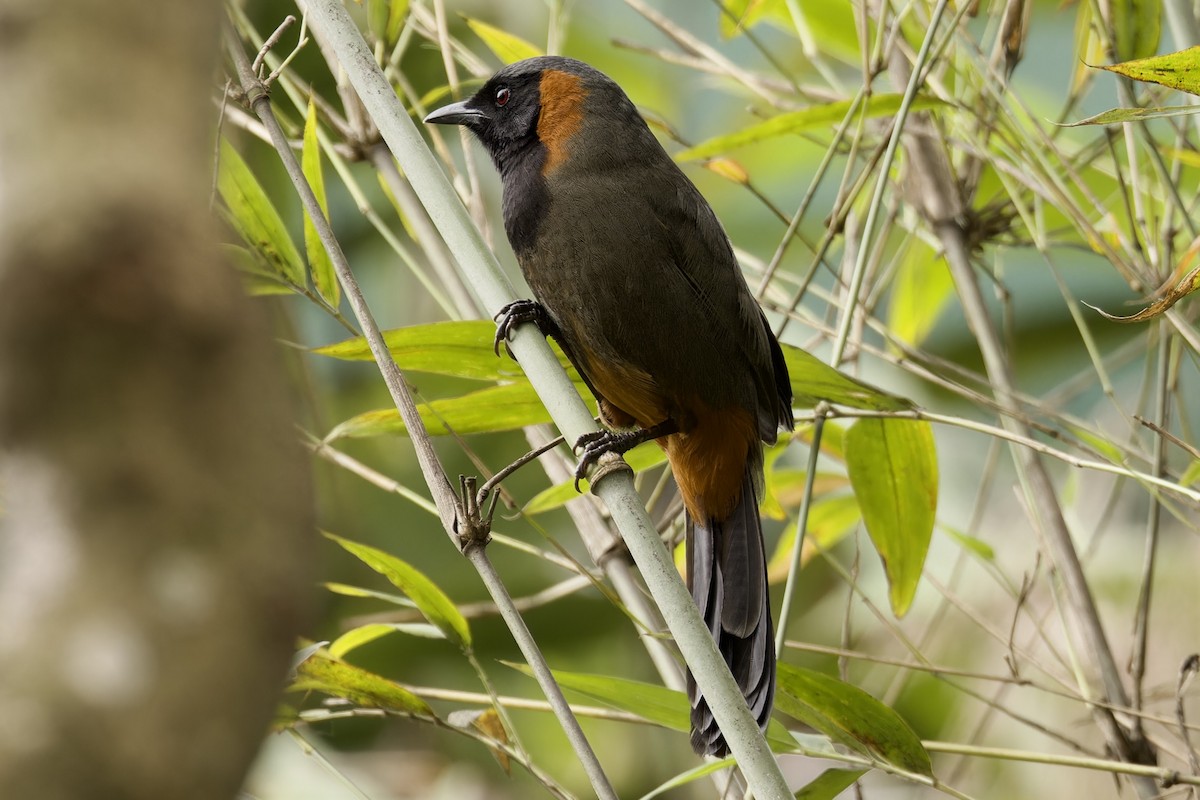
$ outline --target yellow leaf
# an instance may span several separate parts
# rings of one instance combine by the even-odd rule
[[[709,160],[703,164],[704,168],[732,182],[742,185],[747,185],[749,181],[747,172],[741,164],[729,158],[721,157]]]

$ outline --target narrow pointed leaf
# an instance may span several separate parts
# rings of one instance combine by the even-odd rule
[[[1200,46],[1195,46],[1188,49],[1160,56],[1156,56],[1129,61],[1107,66],[1102,65],[1097,68],[1117,73],[1138,81],[1154,83],[1188,93],[1200,95]]]
[[[296,680],[289,686],[289,691],[316,691],[348,700],[359,706],[379,708],[395,712],[430,717],[436,716],[426,702],[403,687],[379,675],[337,659],[326,650],[320,650],[298,666]]]
[[[1189,487],[1196,483],[1200,482],[1200,458],[1193,460],[1184,471],[1180,478],[1180,485],[1184,487]]]
[[[408,14],[410,4],[409,0],[391,0],[386,28],[386,40],[389,45],[393,44],[397,41],[402,30]]]
[[[416,608],[416,604],[406,597],[336,582],[327,582],[323,584],[328,591],[344,596],[377,599],[407,608]]]
[[[800,720],[833,739],[859,752],[914,773],[932,775],[931,761],[917,734],[896,712],[859,688],[822,673],[781,663],[778,667],[778,690],[775,703],[781,711]]]
[[[722,4],[724,8],[718,10],[719,28],[722,37],[726,39],[732,38],[751,28],[768,17],[774,17],[780,22],[786,22],[790,25],[787,8],[783,0],[725,0]]]
[[[938,492],[938,472],[935,446],[931,426],[923,420],[887,419],[861,419],[851,427],[846,436],[847,470],[862,512],[866,529],[885,567],[889,585],[889,597],[893,611],[899,617],[908,611],[919,583],[935,520]]]
[[[387,24],[389,16],[389,0],[367,0],[367,18],[369,31],[376,38],[382,40],[386,35]]]
[[[562,687],[579,693],[608,706],[637,716],[667,728],[683,732],[690,731],[690,706],[685,693],[648,683],[602,675],[551,670],[555,681]],[[795,738],[777,720],[771,719],[765,736],[773,751],[782,753],[795,751]],[[503,661],[505,665],[532,677],[532,670],[526,665]]]
[[[352,651],[360,647],[392,633],[402,633],[428,639],[446,639],[445,634],[436,626],[423,623],[370,623],[350,630],[329,644],[329,652],[337,658],[343,658]]]
[[[1114,39],[1113,45],[1118,59],[1125,61],[1153,56],[1157,52],[1161,33],[1161,23],[1163,0],[1109,0]]]
[[[220,163],[218,173],[218,190],[228,209],[231,222],[250,248],[260,254],[268,268],[299,287],[305,285],[303,265],[299,254],[279,214],[239,153],[223,136],[220,143]]]
[[[1073,49],[1075,65],[1072,70],[1069,91],[1071,95],[1079,94],[1084,86],[1095,74],[1091,65],[1099,62],[1104,59],[1104,49],[1093,24],[1094,4],[1089,2],[1077,3],[1074,26]]]
[[[947,307],[953,293],[953,283],[944,258],[938,257],[930,246],[919,240],[913,240],[909,245],[896,275],[888,312],[888,326],[896,338],[905,343],[915,346],[920,345],[935,326],[943,309]]]
[[[995,562],[995,550],[985,542],[951,527],[943,527],[952,539],[966,550],[982,560],[988,562]]]
[[[340,304],[340,287],[331,260],[320,239],[313,221],[306,210],[304,216],[305,247],[313,283],[318,292],[334,309]],[[317,122],[315,105],[310,97],[307,109],[303,138],[302,161],[302,171],[314,194],[323,213],[328,219],[328,211],[317,130]]]
[[[653,684],[604,675],[552,670],[555,681],[564,688],[572,690],[613,708],[639,716],[646,720],[677,731],[688,731],[690,727],[690,707],[685,694]],[[504,661],[505,665],[530,676],[533,672],[527,665]]]
[[[218,248],[223,252],[230,263],[243,274],[244,284],[250,294],[256,296],[279,295],[289,295],[295,293],[294,285],[272,270],[260,254],[246,247],[230,243],[219,243]]]
[[[452,429],[456,434],[463,435],[516,430],[529,425],[549,423],[551,418],[529,381],[522,381],[490,387],[457,397],[437,400],[417,406],[425,427],[431,435],[447,435]],[[407,435],[407,428],[395,407],[365,412],[341,423],[326,438],[330,440],[349,437],[360,438],[384,435]],[[595,402],[586,397],[592,407]]]
[[[728,757],[702,764],[677,775],[657,787],[650,792],[642,796],[639,800],[652,800],[671,790],[688,784],[698,779],[735,765],[737,760],[732,757]]]
[[[1060,124],[1060,127],[1075,127],[1089,125],[1108,125],[1150,119],[1200,114],[1200,107],[1192,106],[1172,106],[1170,107],[1138,108],[1115,108],[1073,123]]]
[[[393,626],[381,623],[371,623],[350,630],[340,636],[330,644],[328,650],[336,658],[341,658],[359,647],[393,632]]]
[[[326,537],[335,542],[370,567],[384,576],[394,585],[411,598],[426,619],[463,650],[471,647],[471,635],[467,621],[444,592],[426,576],[403,560],[376,548],[354,542],[325,532]]]
[[[823,400],[849,407],[876,410],[899,410],[913,407],[911,401],[890,394],[843,374],[814,356],[797,347],[780,344],[788,367],[795,405],[802,407],[811,407]]]
[[[794,797],[798,800],[832,800],[851,786],[868,771],[863,769],[829,769],[795,793]]]
[[[383,335],[390,352],[399,367],[404,370],[491,381],[523,375],[518,364],[504,355],[498,357],[493,350],[496,325],[489,321],[468,321],[448,321],[417,325],[385,331]],[[353,337],[337,343],[316,348],[311,352],[341,360],[364,361],[374,359],[364,338]],[[572,375],[573,381],[579,378],[557,345],[552,343],[559,360]]]
[[[842,121],[851,107],[851,100],[827,103],[781,114],[733,133],[715,137],[678,153],[675,157],[677,161],[690,161],[715,157],[734,149],[784,135],[795,134],[819,128],[828,128]],[[866,103],[865,112],[867,117],[875,117],[893,115],[899,110],[902,96],[898,94],[879,94],[871,97]],[[925,96],[917,96],[911,110],[926,110],[941,105],[936,99]]]
[[[856,497],[848,495],[818,499],[810,509],[807,528],[800,563],[802,569],[820,552],[830,550],[852,532],[862,517]],[[787,526],[768,562],[768,580],[772,583],[782,582],[787,577],[792,561],[796,538],[796,524]]]

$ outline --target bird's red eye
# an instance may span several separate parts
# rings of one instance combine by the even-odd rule
[[[495,98],[495,104],[499,107],[506,105],[510,98],[510,91],[508,87],[501,87],[496,91]]]

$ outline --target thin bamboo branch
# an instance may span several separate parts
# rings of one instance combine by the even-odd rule
[[[931,752],[950,753],[996,759],[1065,766],[1129,775],[1160,782],[1164,786],[1182,784],[1200,787],[1200,776],[1189,776],[1167,768],[1143,765],[1105,759],[1050,754],[999,748],[992,748],[937,741],[923,741],[925,748]],[[1156,788],[1154,796],[1159,796]]]
[[[1144,685],[1150,618],[1150,611],[1163,505],[1151,496],[1148,514],[1143,567],[1136,609],[1133,635],[1134,639],[1130,670],[1133,692],[1133,708],[1140,711],[1143,707]],[[1156,367],[1154,424],[1161,429],[1169,426],[1170,398],[1170,357],[1172,341],[1164,325],[1158,325],[1157,363]],[[1152,442],[1154,475],[1161,476],[1165,468],[1166,442],[1162,436],[1155,436]],[[1135,726],[1141,727],[1141,720],[1135,720]]]

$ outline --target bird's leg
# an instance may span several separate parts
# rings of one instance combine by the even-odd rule
[[[498,356],[501,343],[507,343],[513,330],[520,324],[531,322],[535,324],[544,337],[558,337],[558,328],[543,306],[535,300],[525,299],[508,303],[493,317],[497,323],[497,329],[494,340],[494,352]]]
[[[601,430],[584,434],[576,441],[574,449],[581,450],[580,459],[575,471],[575,489],[579,491],[579,481],[585,477],[592,466],[604,453],[614,453],[622,455],[638,445],[650,440],[677,433],[679,429],[676,421],[670,417],[652,426],[626,431]]]

